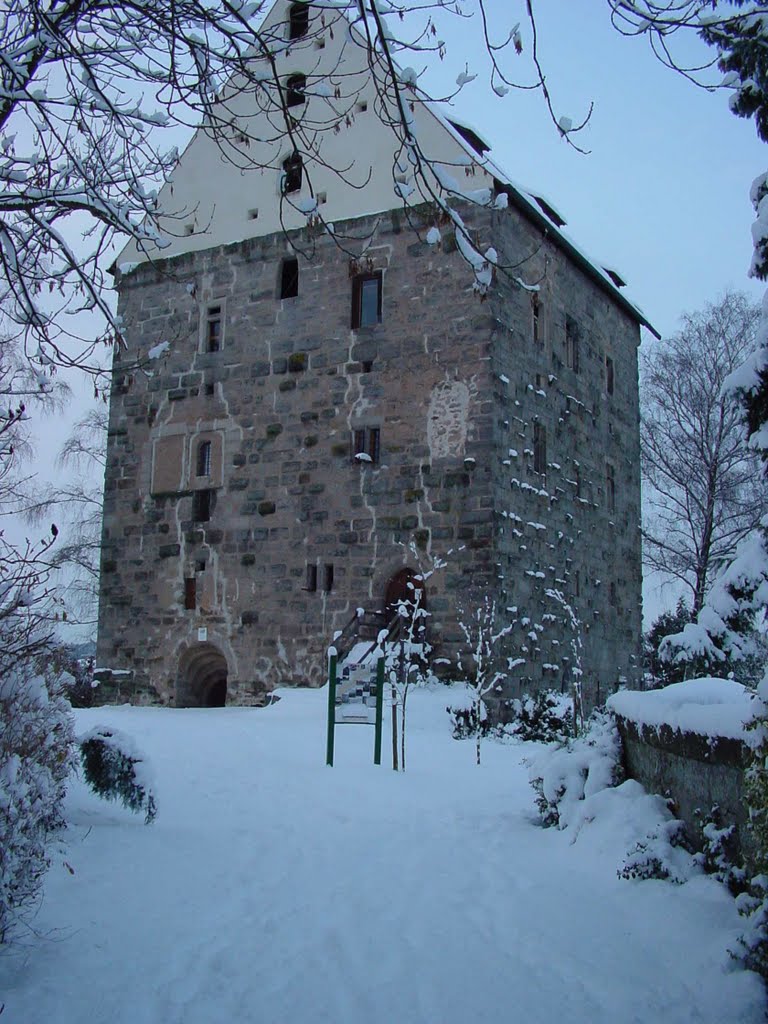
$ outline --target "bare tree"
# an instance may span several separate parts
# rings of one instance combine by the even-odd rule
[[[106,461],[107,412],[103,406],[91,410],[74,425],[58,456],[58,464],[65,482],[47,486],[37,498],[28,498],[26,513],[28,519],[35,525],[52,518],[56,520],[60,530],[60,539],[49,563],[56,574],[57,595],[62,608],[62,616],[72,623],[95,626],[98,596],[99,563],[103,509],[103,478]]]
[[[496,603],[488,594],[482,594],[473,602],[471,610],[459,617],[459,625],[466,639],[467,652],[472,664],[467,667],[467,683],[470,688],[472,716],[476,726],[476,764],[481,764],[481,743],[483,730],[481,726],[487,715],[485,698],[493,693],[507,676],[507,671],[501,669],[501,652],[497,650],[498,643],[514,629],[516,621],[503,626],[499,624]],[[463,674],[464,670],[460,651],[458,659],[458,671]]]
[[[718,303],[684,317],[680,332],[648,350],[642,363],[642,409],[641,454],[645,488],[644,558],[647,566],[686,585],[691,591],[692,615],[698,614],[716,572],[733,555],[740,540],[756,527],[767,505],[757,457],[743,445],[742,410],[732,395],[723,395],[724,380],[755,350],[760,311],[744,295],[729,293]]]

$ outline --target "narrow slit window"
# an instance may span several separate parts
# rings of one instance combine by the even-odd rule
[[[205,331],[206,351],[211,353],[220,351],[222,342],[223,328],[223,322],[222,309],[221,305],[216,305],[208,308],[206,316],[206,320]]]
[[[536,422],[534,425],[533,439],[534,445],[534,471],[540,474],[545,474],[547,466],[546,435],[546,428],[540,423]]]
[[[199,477],[206,477],[210,476],[211,470],[211,457],[212,445],[210,441],[203,441],[198,445],[196,463],[196,475]]]
[[[382,290],[383,280],[381,272],[372,274],[358,275],[353,278],[352,293],[352,328],[356,329],[362,327],[371,326],[381,322],[382,318]]]
[[[537,344],[542,341],[541,330],[541,304],[538,293],[532,293],[532,327],[533,341]]]
[[[184,608],[187,610],[195,610],[197,606],[196,601],[196,584],[197,582],[195,577],[191,577],[189,578],[185,578],[184,585]]]
[[[193,522],[203,523],[210,521],[213,509],[213,491],[209,489],[196,490],[193,495]]]
[[[305,584],[304,589],[308,592],[315,592],[317,589],[317,566],[313,564],[306,564]]]
[[[606,390],[609,395],[613,395],[614,391],[614,363],[612,358],[606,355]]]
[[[616,493],[615,474],[615,470],[613,465],[607,463],[606,468],[606,493],[608,509],[611,511],[615,510]]]
[[[289,77],[286,81],[286,106],[289,108],[300,106],[304,104],[306,99],[306,77],[302,74],[296,74]]]
[[[287,194],[299,191],[302,187],[303,169],[303,164],[301,154],[294,153],[283,161],[283,167],[282,190],[283,194]]]
[[[580,371],[579,330],[578,323],[570,315],[566,319],[566,365],[576,373]]]
[[[329,593],[333,590],[334,576],[334,564],[325,564],[324,569],[323,589],[325,593]]]
[[[295,3],[291,5],[289,13],[289,40],[293,40],[301,38],[307,34],[309,25],[309,3]]]
[[[283,299],[297,297],[299,289],[299,266],[297,258],[287,258],[282,261],[281,267],[280,288],[280,298]]]

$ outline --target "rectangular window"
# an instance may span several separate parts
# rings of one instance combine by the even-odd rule
[[[541,423],[535,422],[534,427],[533,439],[534,447],[534,471],[540,474],[545,474],[547,467],[546,440],[546,429]]]
[[[218,352],[221,348],[223,329],[223,324],[222,309],[221,305],[216,305],[208,308],[206,316],[205,335],[205,350],[208,352]]]
[[[542,342],[541,323],[541,304],[538,293],[532,293],[532,330],[534,343],[538,344]]]
[[[378,463],[380,455],[380,428],[377,427],[373,428],[362,428],[356,429],[353,433],[353,458],[359,462],[365,462]]]
[[[579,337],[579,328],[577,322],[568,315],[566,318],[566,365],[576,373],[579,373],[580,368]]]
[[[613,359],[606,355],[606,390],[609,395],[613,395],[614,391],[614,366]]]
[[[334,568],[333,564],[326,564],[324,567],[324,574],[323,589],[325,593],[329,593],[333,590],[334,576]]]
[[[211,517],[213,509],[213,491],[209,489],[195,491],[193,495],[193,521],[199,523],[208,522]]]
[[[382,321],[382,274],[378,272],[373,274],[358,275],[353,278],[352,289],[352,321],[351,325],[353,329],[374,325]]]
[[[576,489],[575,493],[577,498],[581,498],[582,494],[581,477],[580,466],[577,462],[574,466],[574,477],[575,481]]]
[[[611,511],[615,511],[615,498],[616,494],[615,475],[615,470],[612,464],[606,464],[606,493],[608,509]]]
[[[184,582],[184,608],[187,610],[196,610],[196,579],[192,577],[190,578],[186,578]]]
[[[317,565],[307,563],[306,568],[304,591],[315,592],[317,589]]]
[[[299,279],[299,266],[297,258],[287,258],[282,261],[281,267],[280,288],[280,298],[283,299],[298,297]]]

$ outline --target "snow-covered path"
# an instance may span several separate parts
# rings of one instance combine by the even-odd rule
[[[93,798],[77,783],[70,796],[69,872],[59,862],[51,871],[36,926],[43,936],[0,958],[0,1002],[7,1004],[1,1024],[317,1024],[449,1024],[511,1021],[529,1024],[756,1022],[763,1020],[763,989],[757,977],[737,969],[726,954],[740,927],[732,902],[716,883],[698,877],[684,886],[617,880],[616,866],[633,837],[631,810],[585,827],[578,837],[538,827],[522,758],[529,748],[485,743],[483,766],[475,767],[473,745],[450,740],[445,691],[412,694],[407,774],[371,765],[373,730],[364,726],[338,727],[336,768],[324,767],[324,693],[289,690],[278,705],[265,709],[167,710],[120,708],[78,712],[78,728],[107,722],[131,734],[150,756],[158,778],[159,814],[154,826]]]

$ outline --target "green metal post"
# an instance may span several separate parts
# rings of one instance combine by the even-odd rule
[[[378,659],[376,679],[376,701],[374,763],[376,765],[381,765],[382,726],[383,722],[383,699],[384,679],[385,659],[383,656]]]
[[[333,767],[334,759],[334,749],[335,727],[337,671],[337,655],[334,651],[329,657],[328,702],[327,743],[326,764]]]

